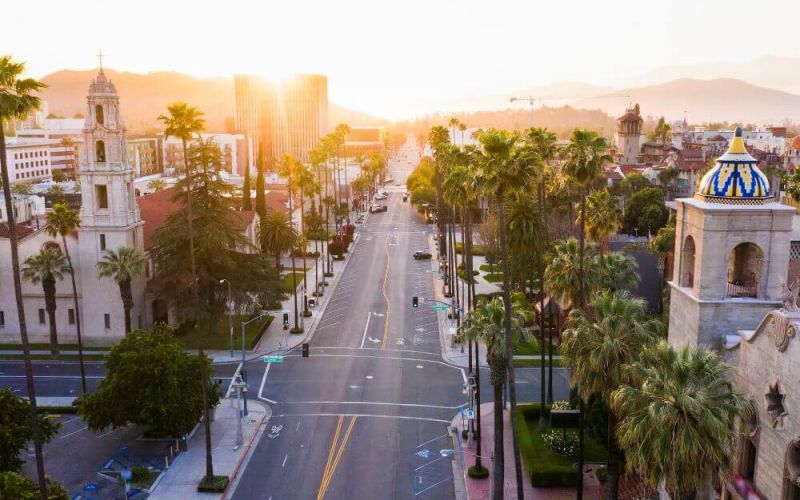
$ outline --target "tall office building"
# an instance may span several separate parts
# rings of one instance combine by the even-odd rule
[[[247,133],[251,164],[257,158],[259,145],[268,167],[285,154],[289,154],[303,161],[308,160],[308,152],[319,144],[320,138],[328,132],[328,112],[327,77],[320,75],[297,74],[280,83],[269,82],[257,76],[243,75],[235,75],[236,113],[236,130]]]

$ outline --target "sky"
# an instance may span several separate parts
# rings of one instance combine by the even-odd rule
[[[744,61],[766,56],[800,56],[800,37],[795,36],[800,4],[797,0],[724,1],[712,0],[480,0],[303,0],[277,1],[139,0],[135,2],[39,0],[35,2],[4,2],[0,51],[26,62],[29,75],[39,77],[60,69],[89,69],[97,66],[97,50],[104,52],[104,65],[118,70],[142,73],[163,70],[178,71],[201,77],[254,73],[276,78],[295,71],[326,74],[329,79],[329,97],[334,102],[391,119],[411,116],[430,103],[465,96],[503,93],[566,80],[616,86],[655,68],[670,65]]]

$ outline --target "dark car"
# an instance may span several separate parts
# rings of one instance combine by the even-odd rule
[[[432,258],[432,254],[430,252],[426,251],[418,251],[414,252],[413,257],[416,260],[425,260],[430,259]]]
[[[388,210],[388,206],[384,205],[373,205],[369,208],[371,213],[382,212],[387,212]]]

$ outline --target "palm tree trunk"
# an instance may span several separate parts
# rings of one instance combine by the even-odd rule
[[[476,384],[475,393],[475,408],[476,416],[475,425],[477,426],[475,466],[476,470],[483,467],[481,461],[482,448],[481,441],[481,409],[480,386],[480,357],[478,340],[476,339],[474,343],[474,353],[475,351],[474,366],[470,371],[474,375]],[[472,275],[473,267],[472,242],[470,207],[466,204],[465,209],[465,229],[464,248],[467,259],[467,267],[469,279],[468,284],[468,299],[467,310],[475,310],[474,280]],[[470,346],[470,352],[472,352],[472,346]]]
[[[77,290],[74,272],[74,268],[72,264],[71,257],[67,245],[66,237],[62,233],[62,242],[66,258],[70,269],[69,270],[73,295],[75,316],[77,339],[78,347],[79,363],[81,378],[82,394],[86,394],[87,390],[85,368],[83,356],[82,335],[81,329],[80,310],[77,294]]]
[[[607,480],[607,496],[608,500],[617,500],[618,496],[618,490],[620,470],[619,464],[620,452],[616,437],[616,432],[617,418],[613,411],[609,409],[608,414],[607,430],[608,434],[608,457]]]
[[[125,334],[127,335],[132,331],[131,322],[131,317],[130,313],[132,309],[133,305],[131,285],[131,282],[126,280],[119,283],[120,294],[122,299],[124,314]]]
[[[16,224],[8,171],[5,137],[2,118],[0,118],[0,175],[5,202],[9,232],[14,289],[20,332],[20,339],[22,346],[28,399],[31,417],[32,434],[37,471],[37,481],[39,486],[40,500],[47,500],[48,496],[43,457],[41,428],[39,424],[38,413],[30,350],[21,284],[17,229]]]
[[[297,277],[295,271],[295,252],[293,248],[291,251],[291,256],[292,270],[291,268],[292,277],[294,304],[294,330],[299,331],[298,318],[298,312],[297,289],[296,287],[297,283]],[[293,199],[291,178],[290,176],[288,184],[289,189],[290,223],[292,218],[292,212],[294,208]]]
[[[302,182],[300,185],[300,200],[301,222],[302,231],[300,240],[302,247],[301,249],[302,253],[303,276],[304,298],[303,303],[304,311],[304,315],[308,312],[307,305],[307,277],[306,264],[307,242],[304,235],[306,231],[306,227],[304,221],[304,188]]]
[[[332,272],[331,268],[332,266],[329,248],[330,240],[329,228],[330,224],[329,203],[327,203],[329,196],[329,175],[326,167],[325,172],[325,217],[326,221],[325,228],[325,240],[324,251],[326,255],[327,267],[327,271],[324,271],[324,277],[330,277]]]
[[[182,146],[184,158],[185,170],[187,189],[187,221],[189,240],[190,260],[192,279],[192,288],[195,312],[199,307],[199,295],[197,287],[196,258],[195,258],[193,225],[192,202],[192,191],[193,187],[191,173],[192,169],[190,165],[187,152],[186,139],[182,137]],[[207,389],[207,378],[204,361],[205,355],[201,344],[198,349],[198,353],[201,363],[200,377],[202,402],[203,406],[203,414],[205,433],[206,481],[211,482],[214,476],[213,469],[213,459],[211,445],[211,434],[209,414],[209,407]]]
[[[500,380],[493,386],[494,408],[494,453],[492,467],[492,474],[494,474],[492,496],[492,500],[504,500],[504,454],[503,409],[503,389],[502,380]]]
[[[511,333],[511,322],[512,308],[510,294],[510,276],[506,236],[504,201],[502,196],[498,196],[497,202],[498,210],[499,232],[503,272],[504,331],[507,368],[507,375],[509,387],[509,398],[511,405],[509,416],[512,430],[514,459],[517,487],[517,500],[524,500],[522,474],[516,417],[516,402],[515,377],[513,359],[513,341]]]
[[[579,242],[579,307],[583,308],[585,301],[585,287],[584,264],[585,240],[585,220],[586,198],[586,191],[584,187],[581,191],[581,202]]]
[[[45,299],[46,311],[48,316],[51,356],[53,358],[57,358],[59,354],[59,350],[55,312],[56,310],[56,298],[55,300],[56,288],[55,279],[51,276],[42,280],[42,286]]]

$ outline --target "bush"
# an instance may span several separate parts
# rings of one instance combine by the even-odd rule
[[[205,475],[198,485],[197,490],[198,492],[219,493],[223,493],[228,484],[229,480],[228,476],[214,476],[209,482]]]
[[[0,473],[0,499],[31,500],[38,500],[40,497],[38,484],[31,479],[18,473],[10,471],[5,471]],[[46,475],[47,496],[48,500],[67,500],[70,498],[67,491],[62,484]]]
[[[343,226],[346,235],[352,236],[354,233],[355,229],[355,225],[351,224],[347,224]]]
[[[482,245],[474,244],[472,246],[472,256],[485,256],[485,250]],[[456,242],[455,249],[457,254],[462,254],[464,250],[462,242]]]
[[[560,455],[570,457],[574,457],[578,455],[579,447],[579,441],[577,433],[573,431],[570,431],[565,433],[561,430],[557,429],[552,429],[543,433],[542,437],[545,442],[554,452]]]
[[[337,239],[331,242],[328,247],[330,254],[335,256],[340,259],[345,251],[345,245],[343,241]]]

